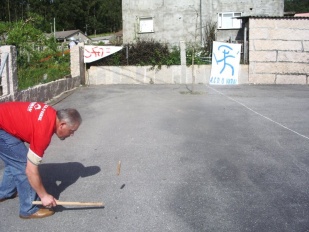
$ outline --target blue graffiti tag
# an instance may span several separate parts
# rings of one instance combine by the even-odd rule
[[[229,66],[232,70],[232,76],[234,76],[234,66],[227,62],[227,58],[235,58],[235,56],[231,55],[229,55],[230,51],[234,51],[233,50],[230,46],[224,45],[222,45],[218,47],[218,51],[220,51],[221,47],[223,49],[222,54],[223,52],[223,58],[219,60],[217,58],[215,53],[214,55],[217,65],[222,62],[223,62],[223,66],[220,72],[220,74],[225,70],[226,66]]]

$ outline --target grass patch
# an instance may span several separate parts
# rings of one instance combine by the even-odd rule
[[[32,61],[31,63],[26,63],[21,60],[18,66],[18,89],[23,90],[36,85],[46,83],[60,79],[61,79],[65,76],[70,74],[70,54],[68,53],[62,54],[57,53],[53,54],[49,54]]]

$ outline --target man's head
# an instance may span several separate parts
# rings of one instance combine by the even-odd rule
[[[75,109],[67,108],[69,109],[64,109],[58,110],[56,114],[57,118],[56,119],[56,125],[55,132],[58,137],[62,140],[70,136],[73,136],[75,131],[77,130],[80,125],[82,121],[82,119],[78,111]]]

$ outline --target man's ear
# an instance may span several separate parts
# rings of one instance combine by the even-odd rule
[[[63,122],[63,121],[59,123],[59,127],[61,128],[66,125],[66,122]]]

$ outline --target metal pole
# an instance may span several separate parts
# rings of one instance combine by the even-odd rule
[[[127,66],[128,64],[129,54],[128,50],[128,46],[126,46],[126,54]]]
[[[202,15],[202,0],[200,0],[200,32],[201,46],[203,46],[203,30]]]
[[[243,47],[244,45],[243,49],[244,53],[243,51],[244,59],[244,64],[247,64],[247,45],[246,47],[247,41],[246,36],[247,32],[247,28],[245,25],[244,30],[244,42]]]
[[[55,19],[54,17],[54,37],[56,41],[56,34],[55,36],[56,32]]]

